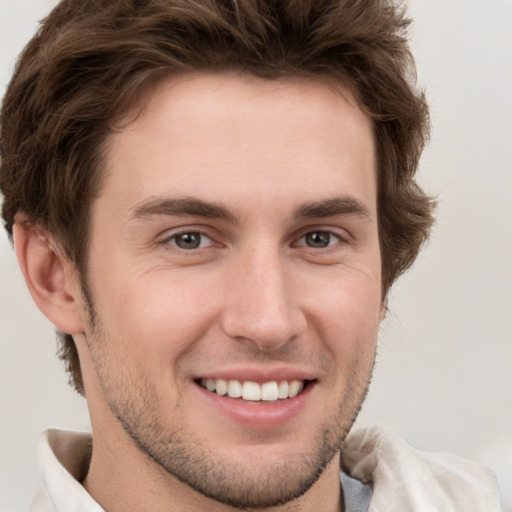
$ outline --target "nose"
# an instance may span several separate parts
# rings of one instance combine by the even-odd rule
[[[222,326],[225,333],[232,338],[249,341],[255,344],[262,350],[277,349],[303,333],[306,327],[306,318],[299,302],[297,286],[293,274],[284,261],[278,249],[271,250],[260,248],[247,251],[246,255],[239,258],[236,264],[231,266],[226,285],[226,301],[222,316]]]

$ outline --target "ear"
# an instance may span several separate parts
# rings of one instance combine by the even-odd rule
[[[73,265],[59,253],[58,246],[52,239],[45,228],[25,222],[16,222],[13,227],[14,243],[16,255],[30,293],[42,313],[60,330],[71,335],[82,333],[84,329],[80,313],[82,300],[79,280]]]

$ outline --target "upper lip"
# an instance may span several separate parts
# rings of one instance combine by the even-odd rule
[[[262,383],[274,381],[309,380],[314,380],[318,377],[312,372],[307,370],[297,368],[280,366],[281,367],[268,367],[264,368],[250,367],[239,367],[225,368],[217,370],[211,370],[196,376],[196,379],[210,379],[237,380],[241,382],[249,381],[258,383]]]

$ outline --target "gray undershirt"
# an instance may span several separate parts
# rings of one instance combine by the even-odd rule
[[[344,472],[340,472],[341,485],[344,497],[345,508],[345,512],[367,512],[372,496],[372,487],[368,484],[364,484],[356,479],[351,477]]]

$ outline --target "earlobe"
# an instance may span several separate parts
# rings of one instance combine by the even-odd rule
[[[46,230],[42,227],[25,222],[16,222],[13,229],[16,255],[28,288],[34,300],[41,311],[58,329],[69,334],[77,334],[83,332],[83,327],[80,312],[81,297],[79,283],[71,264],[68,260],[59,254],[56,246]]]

